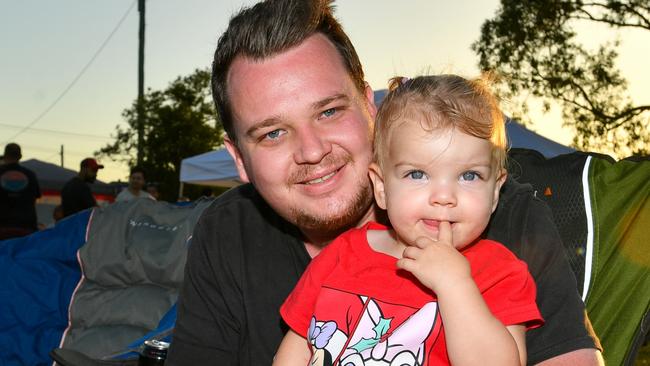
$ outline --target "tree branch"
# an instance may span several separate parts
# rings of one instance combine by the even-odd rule
[[[624,27],[639,28],[647,30],[650,30],[650,19],[640,12],[634,7],[627,4],[621,4],[625,9],[625,13],[632,14],[638,18],[638,23],[634,23],[614,20],[614,18],[610,16],[606,16],[596,17],[585,8],[596,7],[611,11],[612,10],[608,5],[600,3],[583,3],[583,6],[575,10],[586,15],[584,16],[570,16],[568,18],[584,20],[589,20],[604,23],[618,27]],[[650,11],[650,7],[648,9],[640,7],[647,11]],[[629,18],[625,16],[621,16],[621,19]]]
[[[650,104],[645,106],[640,106],[624,110],[624,111],[616,115],[611,117],[613,121],[619,120],[620,118],[624,120],[621,122],[617,123],[615,127],[618,127],[622,125],[626,122],[635,117],[647,111],[650,111]]]

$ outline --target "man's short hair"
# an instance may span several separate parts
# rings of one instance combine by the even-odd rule
[[[144,179],[146,176],[145,172],[143,168],[139,166],[135,166],[131,168],[130,172],[130,176],[136,173],[141,173]]]
[[[236,57],[242,56],[256,60],[261,60],[275,55],[298,45],[311,36],[317,33],[323,34],[337,49],[350,76],[361,93],[365,90],[364,73],[358,56],[350,40],[333,14],[334,7],[331,0],[266,0],[251,7],[242,9],[238,14],[231,18],[227,29],[219,39],[212,66],[212,90],[214,102],[225,131],[231,140],[237,141],[233,126],[231,106],[227,93],[227,77],[230,66]]]
[[[21,148],[18,144],[14,143],[8,143],[5,147],[4,151],[4,155],[3,158],[7,158],[14,159],[18,160],[22,158]]]

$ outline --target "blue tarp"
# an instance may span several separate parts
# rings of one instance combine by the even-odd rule
[[[49,365],[53,362],[47,353],[59,345],[63,332],[68,324],[68,309],[71,297],[81,275],[76,256],[77,251],[85,242],[86,229],[91,210],[86,210],[60,221],[55,227],[25,237],[0,241],[0,365]]]

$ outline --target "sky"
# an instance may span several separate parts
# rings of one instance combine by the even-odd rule
[[[47,1],[25,0],[0,0],[0,145],[15,141],[23,147],[23,160],[34,158],[59,165],[63,148],[63,166],[78,171],[79,162],[112,141],[117,125],[126,125],[121,113],[137,99],[138,25],[137,0],[67,0]],[[413,76],[425,73],[456,73],[469,77],[478,76],[478,58],[469,47],[479,38],[482,22],[493,17],[499,6],[499,0],[460,0],[451,2],[439,0],[338,0],[336,14],[356,48],[371,86],[376,89],[386,88],[388,78],[396,75]],[[218,37],[225,29],[232,13],[254,1],[230,0],[147,0],[146,5],[145,65],[145,88],[162,90],[175,78],[192,73],[195,69],[209,67]],[[635,102],[650,104],[650,72],[646,61],[650,59],[650,36],[647,31],[628,31],[618,34],[622,41],[619,63]],[[558,109],[548,114],[532,115],[535,122],[531,129],[560,143],[570,144],[573,132],[562,127]],[[104,157],[100,162],[106,166],[97,177],[106,182],[128,179],[128,166]],[[603,27],[581,27],[579,35],[594,45],[613,34]]]

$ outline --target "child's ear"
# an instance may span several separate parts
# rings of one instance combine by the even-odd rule
[[[494,195],[493,200],[492,211],[493,213],[496,209],[498,205],[499,196],[501,187],[502,187],[506,180],[507,176],[507,170],[503,169],[498,173],[497,178],[494,190]]]
[[[385,197],[384,184],[383,173],[379,165],[375,163],[371,163],[369,167],[369,175],[373,185],[374,194],[375,200],[378,206],[382,209],[386,210],[386,201]]]

